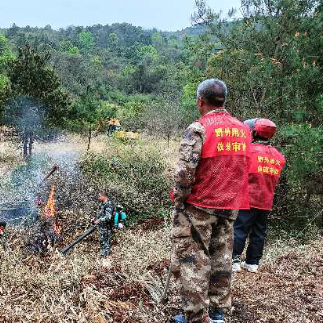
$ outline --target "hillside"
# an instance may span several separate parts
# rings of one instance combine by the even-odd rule
[[[31,322],[40,323],[80,322],[101,323],[110,322],[131,323],[170,322],[181,306],[176,284],[172,281],[168,304],[164,306],[158,303],[169,267],[170,239],[173,206],[168,194],[174,186],[174,168],[178,158],[179,141],[188,126],[207,111],[225,108],[233,117],[243,121],[260,118],[272,130],[263,132],[264,138],[253,130],[254,140],[270,139],[269,143],[284,155],[266,157],[268,153],[254,155],[255,175],[264,177],[260,182],[269,183],[268,198],[276,181],[274,205],[269,222],[269,233],[265,257],[259,275],[243,272],[235,275],[233,284],[234,304],[231,322],[242,323],[323,323],[322,249],[323,215],[323,0],[241,1],[241,8],[244,18],[234,22],[230,17],[220,21],[218,14],[208,7],[206,0],[198,0],[195,17],[197,21],[208,21],[208,27],[191,27],[175,32],[149,30],[126,23],[108,25],[74,26],[55,30],[49,25],[43,28],[13,25],[0,31],[0,221],[8,221],[7,229],[2,222],[0,230],[4,232],[13,251],[7,253],[0,249],[0,322],[9,323]],[[93,216],[97,214],[99,193],[101,202],[107,203],[107,197],[120,209],[131,215],[125,231],[118,231],[113,238],[113,252],[109,260],[98,259],[98,237],[95,233],[64,258],[59,251],[89,228]],[[212,150],[216,156],[248,154],[249,146],[247,131],[217,125],[215,130],[205,131],[216,136]],[[238,191],[236,172],[225,165],[220,173],[229,181],[222,191]],[[194,164],[199,162],[198,154],[188,155],[195,137],[186,133],[182,158]],[[268,196],[259,196],[259,203]]]
[[[191,26],[193,27],[188,27],[181,30],[175,31],[174,32],[164,31],[163,33],[167,35],[168,36],[174,36],[182,38],[184,37],[199,36],[207,32],[207,27],[205,26]]]
[[[172,317],[181,309],[176,282],[172,279],[168,302],[165,306],[159,303],[167,274],[171,245],[170,237],[171,221],[171,208],[166,212],[164,218],[156,218],[154,213],[150,213],[150,219],[136,221],[136,225],[114,235],[112,243],[112,256],[107,260],[99,260],[98,255],[98,235],[94,234],[64,257],[60,254],[60,250],[85,231],[92,213],[96,207],[96,192],[92,193],[95,181],[79,182],[81,178],[77,176],[66,177],[73,169],[75,155],[79,159],[86,151],[86,142],[79,137],[69,136],[63,141],[36,145],[35,154],[46,153],[45,169],[49,168],[52,162],[58,160],[62,170],[50,182],[56,183],[58,216],[62,229],[62,240],[45,255],[32,255],[25,247],[28,229],[24,228],[19,229],[9,225],[8,241],[13,251],[6,253],[0,248],[0,320],[9,323],[32,322],[76,322],[103,323],[107,322],[142,323],[149,321],[154,322],[172,322]],[[258,275],[244,272],[235,274],[233,286],[234,304],[233,312],[229,322],[245,323],[256,322],[274,323],[278,322],[293,323],[300,321],[318,323],[322,321],[323,297],[323,240],[316,234],[304,244],[298,240],[276,235],[270,235],[261,269]],[[0,147],[5,153],[0,162],[2,178],[0,184],[4,185],[4,180],[13,168],[23,163],[14,147],[7,143],[0,143]],[[126,148],[120,142],[117,155],[113,141],[100,137],[94,138],[91,153],[100,156],[114,155],[115,161],[123,155]],[[159,148],[168,164],[165,175],[171,176],[176,158],[176,148],[178,143],[173,142],[169,148],[167,142],[158,142]],[[103,182],[99,181],[115,193],[124,186],[123,181],[110,180],[107,186]],[[131,152],[136,153],[139,143],[131,143]],[[126,192],[131,193],[136,187],[129,176],[128,181],[132,188]],[[129,199],[124,199],[124,203],[133,203],[131,194]],[[15,194],[16,203],[20,199],[18,190]],[[143,192],[138,191],[139,199],[143,196]]]

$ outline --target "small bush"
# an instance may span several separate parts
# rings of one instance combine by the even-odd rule
[[[171,179],[167,174],[168,164],[158,148],[144,141],[139,141],[127,143],[112,139],[108,144],[105,152],[97,154],[93,153],[87,155],[83,160],[81,164],[82,171],[88,179],[90,185],[95,186],[99,189],[105,189],[110,195],[112,199],[120,203],[134,215],[136,219],[140,219],[158,216],[162,216],[170,205],[168,195],[171,185]]]

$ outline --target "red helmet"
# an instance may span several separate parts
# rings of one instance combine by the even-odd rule
[[[258,133],[260,137],[267,139],[272,139],[277,131],[277,127],[275,123],[268,119],[258,118],[257,119],[247,120],[244,123],[249,126],[249,127],[251,131],[255,131]]]

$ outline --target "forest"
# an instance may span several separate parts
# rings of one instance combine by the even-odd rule
[[[288,221],[301,226],[308,220],[313,221],[313,214],[321,204],[323,191],[322,175],[322,111],[323,107],[322,84],[322,4],[317,0],[297,1],[293,0],[266,5],[261,1],[243,1],[243,19],[224,19],[209,10],[203,1],[198,2],[200,8],[192,17],[194,27],[175,33],[147,30],[124,23],[104,26],[98,25],[86,27],[74,26],[54,31],[49,25],[44,28],[19,27],[14,24],[9,29],[1,30],[0,46],[0,97],[1,119],[3,124],[12,125],[19,129],[21,115],[28,115],[28,105],[20,102],[23,96],[29,100],[35,100],[46,123],[55,128],[82,133],[97,129],[102,121],[111,118],[120,120],[124,128],[130,131],[142,131],[158,137],[178,137],[183,129],[198,115],[195,106],[195,86],[206,77],[218,77],[226,82],[230,90],[228,109],[241,120],[259,116],[273,119],[279,126],[279,135],[276,140],[287,156],[288,164],[280,188],[281,192],[276,211],[278,216],[287,217]],[[318,215],[315,222],[323,218]]]
[[[95,194],[103,188],[130,212],[132,225],[138,225],[127,236],[117,235],[115,239],[117,254],[115,264],[98,268],[86,244],[79,249],[78,257],[62,260],[54,252],[51,257],[52,265],[24,255],[20,230],[12,230],[11,242],[18,254],[13,258],[2,256],[1,272],[8,271],[0,283],[8,287],[5,293],[0,286],[0,321],[9,322],[63,322],[68,317],[71,322],[146,322],[150,311],[163,311],[166,318],[178,305],[178,300],[172,293],[170,306],[162,307],[151,303],[150,298],[157,299],[163,287],[162,280],[168,266],[169,244],[161,244],[168,239],[172,208],[169,198],[179,141],[187,126],[199,117],[196,105],[196,89],[199,83],[208,78],[219,78],[227,84],[229,91],[226,107],[239,121],[260,117],[275,121],[279,130],[272,144],[283,152],[287,162],[277,189],[270,225],[270,249],[266,259],[277,257],[281,270],[281,282],[276,277],[270,263],[266,264],[261,285],[269,297],[275,297],[275,289],[301,274],[295,271],[300,260],[306,269],[312,263],[321,266],[321,237],[323,226],[323,6],[322,0],[289,0],[281,1],[241,0],[240,14],[233,10],[226,16],[213,11],[204,0],[196,0],[196,10],[191,16],[192,26],[177,32],[149,30],[126,23],[116,23],[111,25],[71,26],[57,30],[48,25],[42,28],[12,24],[10,28],[0,29],[0,135],[1,152],[0,157],[0,203],[35,199],[34,192],[39,189],[39,179],[55,161],[61,169],[56,182],[58,215],[65,229],[65,242],[70,242],[86,228],[85,222],[96,207]],[[250,307],[244,317],[242,302],[236,303],[232,322],[296,322],[296,316],[288,311],[312,293],[311,281],[320,279],[317,273],[309,270],[310,279],[299,278],[305,286],[301,296],[286,283],[286,304],[282,301],[271,305],[262,300],[258,309],[253,308],[262,296],[260,291],[255,301],[244,294],[248,287],[239,281],[235,286],[235,296],[240,296]],[[32,302],[42,301],[43,307],[32,308],[23,298],[24,313],[13,310],[20,296],[10,306],[1,297],[21,288],[32,295]],[[109,120],[119,120],[122,132],[138,134],[139,139],[129,140],[108,134]],[[306,309],[311,322],[320,322],[323,315],[320,298],[315,298]],[[281,316],[274,318],[270,316],[273,307],[282,309]],[[308,243],[313,259],[298,245]],[[50,294],[53,289],[58,300],[54,311]],[[103,291],[109,291],[112,301],[108,304]],[[62,269],[66,270],[61,277],[51,277]],[[20,260],[28,269],[15,268]],[[108,282],[101,273],[113,273]],[[319,284],[317,293],[322,296],[323,287]],[[1,306],[6,306],[7,314],[1,312]],[[39,288],[39,294],[33,294],[35,286]],[[152,276],[141,274],[149,269]],[[15,281],[18,274],[25,279]],[[122,293],[115,292],[122,285]],[[142,243],[136,238],[142,234]],[[67,273],[74,270],[74,277]],[[143,249],[137,254],[135,248]],[[130,319],[124,315],[131,312]]]

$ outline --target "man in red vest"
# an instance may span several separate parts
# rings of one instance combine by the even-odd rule
[[[241,210],[234,225],[233,271],[240,271],[242,267],[251,272],[258,272],[259,262],[262,257],[267,228],[267,220],[269,212],[272,210],[275,188],[277,184],[285,163],[285,158],[280,152],[269,144],[269,140],[272,139],[276,132],[276,125],[271,121],[267,119],[252,119],[244,122],[249,126],[253,139],[250,150],[249,192],[250,196],[250,210]],[[241,263],[241,257],[248,237],[249,235],[249,243],[246,255],[246,262]]]
[[[184,314],[175,316],[175,322],[186,323],[200,323],[204,322],[223,323],[225,314],[231,310],[231,288],[233,229],[233,224],[237,213],[232,210],[249,209],[248,176],[249,162],[250,132],[248,127],[234,117],[224,108],[227,95],[227,87],[221,80],[211,79],[203,82],[199,85],[197,93],[197,105],[202,118],[191,124],[185,132],[180,146],[179,159],[175,173],[174,204],[175,202],[174,221],[172,233],[174,245],[174,252],[172,262],[172,269],[174,276],[180,280]]]

